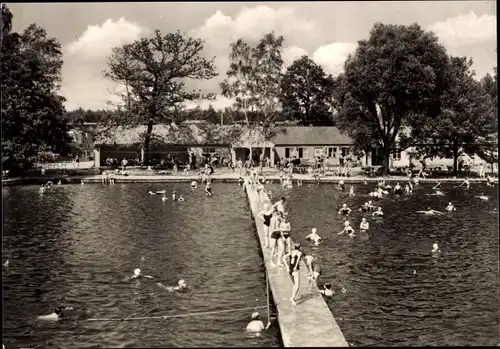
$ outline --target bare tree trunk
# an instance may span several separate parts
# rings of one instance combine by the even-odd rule
[[[453,141],[453,175],[456,176],[458,175],[458,146],[455,141],[454,143]]]
[[[144,143],[144,153],[145,151],[144,158],[144,163],[146,166],[149,165],[149,152],[150,148],[151,138],[153,127],[153,119],[151,118],[150,117],[147,127]]]

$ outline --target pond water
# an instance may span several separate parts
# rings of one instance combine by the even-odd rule
[[[336,294],[327,303],[349,343],[361,346],[379,345],[396,346],[426,346],[499,345],[499,244],[497,187],[489,188],[482,184],[472,184],[471,189],[457,188],[451,184],[441,186],[446,196],[431,196],[433,183],[417,186],[413,194],[397,197],[390,195],[377,202],[386,215],[382,218],[373,218],[358,211],[361,204],[370,198],[366,195],[375,185],[354,185],[356,196],[349,198],[348,191],[342,192],[333,185],[306,184],[283,190],[276,184],[270,186],[275,201],[284,195],[291,203],[290,216],[293,239],[302,243],[306,251],[311,252],[323,267],[323,274],[319,281],[320,286],[326,281],[331,281]],[[353,209],[349,219],[358,236],[337,235],[343,228],[344,217],[337,214],[343,202]],[[449,200],[455,204],[458,211],[441,216],[423,216],[415,212],[430,207],[444,212]],[[313,247],[304,239],[314,226],[324,241],[319,247]],[[362,216],[369,217],[370,228],[368,234],[358,234]],[[431,255],[432,244],[438,242],[442,253],[436,258]],[[488,202],[474,197],[483,193],[491,197]],[[347,292],[340,292],[343,286]]]
[[[116,318],[172,315],[261,306],[266,306],[265,273],[246,197],[239,186],[214,183],[214,197],[206,197],[202,187],[191,192],[187,184],[157,184],[75,185],[58,186],[43,195],[38,194],[38,185],[3,188],[3,263],[7,258],[11,263],[3,269],[3,340],[6,347],[45,347],[68,348],[111,347],[158,347],[281,346],[279,331],[276,325],[259,337],[247,335],[244,330],[252,310],[156,320],[105,322],[88,322],[86,318]],[[61,321],[53,323],[36,321],[38,315],[49,314],[58,305],[73,306],[77,310]],[[162,201],[158,195],[150,196],[146,192],[164,189],[169,193],[175,189],[186,198],[185,202]],[[174,286],[181,277],[191,286],[185,293],[169,293],[157,286],[156,282]],[[150,279],[122,281],[140,267],[144,274],[154,276]],[[260,309],[261,316],[266,319],[266,309]]]

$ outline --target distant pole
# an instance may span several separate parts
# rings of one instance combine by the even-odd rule
[[[221,109],[220,114],[221,127],[222,125],[223,127],[223,113]]]

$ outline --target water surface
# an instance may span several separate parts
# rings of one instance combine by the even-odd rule
[[[214,184],[214,197],[205,197],[203,188],[191,191],[188,184],[117,184],[108,187],[98,184],[58,186],[41,196],[37,186],[3,187],[3,261],[10,259],[10,265],[3,269],[3,334],[5,347],[27,347],[86,348],[93,347],[280,346],[278,326],[257,338],[243,332],[253,310],[158,320],[111,322],[86,322],[83,317],[115,318],[170,315],[251,307],[266,305],[264,268],[245,195],[238,185]],[[80,310],[62,321],[51,323],[36,321],[38,315],[47,314],[60,304],[73,306]],[[147,195],[148,190],[163,190],[184,194],[185,202],[161,201],[160,197]],[[155,284],[175,285],[182,277],[191,287],[186,293],[167,293]],[[126,276],[130,276],[135,268],[141,268],[145,274],[152,275],[154,280],[122,281]],[[265,317],[266,309],[259,311]]]

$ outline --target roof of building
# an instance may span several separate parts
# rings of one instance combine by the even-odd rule
[[[351,145],[355,142],[348,136],[340,132],[338,128],[326,126],[295,126],[291,127],[284,127],[285,132],[279,132],[272,140],[273,143],[278,146],[283,145]]]

